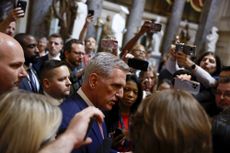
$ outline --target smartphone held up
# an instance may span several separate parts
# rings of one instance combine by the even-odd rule
[[[24,12],[25,15],[27,5],[27,1],[25,0],[18,0],[16,7],[20,7]]]
[[[94,10],[88,10],[88,16],[94,16]]]

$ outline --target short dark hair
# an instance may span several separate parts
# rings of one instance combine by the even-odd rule
[[[65,51],[70,52],[71,50],[72,44],[79,44],[84,45],[84,44],[81,40],[75,39],[71,39],[67,41],[64,45],[64,53]]]
[[[213,153],[228,153],[230,149],[229,143],[230,141],[230,107],[228,107],[228,108],[214,118],[212,126],[212,131],[213,149]]]
[[[64,61],[54,60],[50,60],[46,61],[42,64],[39,75],[40,81],[41,81],[50,74],[49,72],[54,69],[62,66],[66,66],[66,63]]]
[[[27,34],[25,33],[19,33],[15,35],[14,38],[15,39],[19,42],[20,45],[23,45],[25,36],[27,36]]]
[[[52,33],[54,34],[49,35],[48,39],[53,38],[51,37],[56,38],[61,38],[62,42],[61,40],[61,44],[63,44],[63,39],[61,35],[57,33]]]

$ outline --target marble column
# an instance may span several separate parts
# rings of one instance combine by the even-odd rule
[[[184,8],[186,1],[187,0],[175,0],[172,7],[172,12],[170,17],[169,17],[163,41],[162,50],[163,54],[167,53],[170,47],[173,40],[174,40],[180,25],[181,20],[183,13]]]
[[[133,0],[132,3],[132,4],[129,17],[128,19],[127,28],[127,33],[125,35],[124,40],[124,44],[128,42],[134,35],[137,31],[139,27],[140,28],[142,23],[141,20],[142,22],[143,11],[144,13],[145,0]]]
[[[30,12],[28,16],[30,18],[26,21],[28,21],[27,32],[37,37],[47,36],[49,33],[49,28],[47,15],[51,6],[52,2],[51,0],[30,0],[31,5],[29,10]],[[28,5],[27,7],[29,7]]]
[[[94,10],[94,21],[96,22],[97,20],[101,15],[102,10],[102,6],[103,0],[87,0],[88,9],[90,10]],[[97,31],[94,25],[96,23],[94,23],[89,25],[87,33],[86,38],[90,36],[93,36],[95,39],[97,36]]]

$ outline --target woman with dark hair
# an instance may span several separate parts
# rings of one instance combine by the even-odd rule
[[[186,69],[190,71],[195,78],[195,80],[199,82],[201,85],[200,91],[195,97],[202,105],[210,116],[216,115],[215,114],[216,110],[216,106],[214,101],[215,97],[213,91],[213,87],[216,87],[221,67],[221,62],[218,56],[211,52],[206,52],[201,55],[198,59],[196,63],[195,62],[191,60],[191,56],[179,50],[171,49],[170,52],[171,56],[167,62],[166,65],[167,70],[172,74],[176,72],[177,70],[182,69]]]
[[[113,148],[117,150],[118,151],[130,151],[131,149],[131,145],[127,137],[129,129],[129,119],[131,115],[135,113],[138,107],[142,100],[143,94],[141,87],[141,85],[138,79],[135,75],[127,75],[126,80],[126,86],[124,87],[124,91],[123,96],[120,100],[119,104],[115,105],[111,111],[107,113],[106,120],[107,126],[109,134],[113,137]]]
[[[176,59],[178,63],[187,69],[191,70],[192,74],[196,77],[196,80],[200,82],[203,86],[207,88],[211,87],[215,87],[217,84],[217,80],[219,76],[219,74],[221,70],[222,65],[221,64],[220,58],[212,52],[206,52],[201,55],[198,59],[196,63],[191,60],[183,53],[180,52],[176,54]]]
[[[205,70],[211,75],[214,77],[217,77],[219,74],[221,70],[221,62],[219,57],[212,52],[206,52],[202,54],[198,59],[196,63]],[[209,62],[209,65],[206,63]]]
[[[196,64],[192,61],[186,58],[185,59],[185,55],[180,55],[180,53],[176,56],[177,58],[178,63],[182,64],[185,68],[190,69],[192,73],[195,77],[197,81],[201,83],[200,93],[195,96],[195,97],[201,104],[205,109],[210,116],[211,116],[215,115],[216,111],[216,105],[214,100],[215,98],[213,91],[213,87],[216,87],[218,78],[219,78],[219,74],[222,66],[219,57],[212,52],[204,52],[198,59],[196,63]]]

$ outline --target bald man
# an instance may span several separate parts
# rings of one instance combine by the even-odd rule
[[[22,78],[24,78],[27,74],[23,66],[23,65],[25,61],[23,52],[22,48],[18,42],[14,39],[6,34],[0,33],[0,79],[0,86],[1,84],[0,90],[0,94],[1,94],[13,88],[17,88],[18,85]]]

